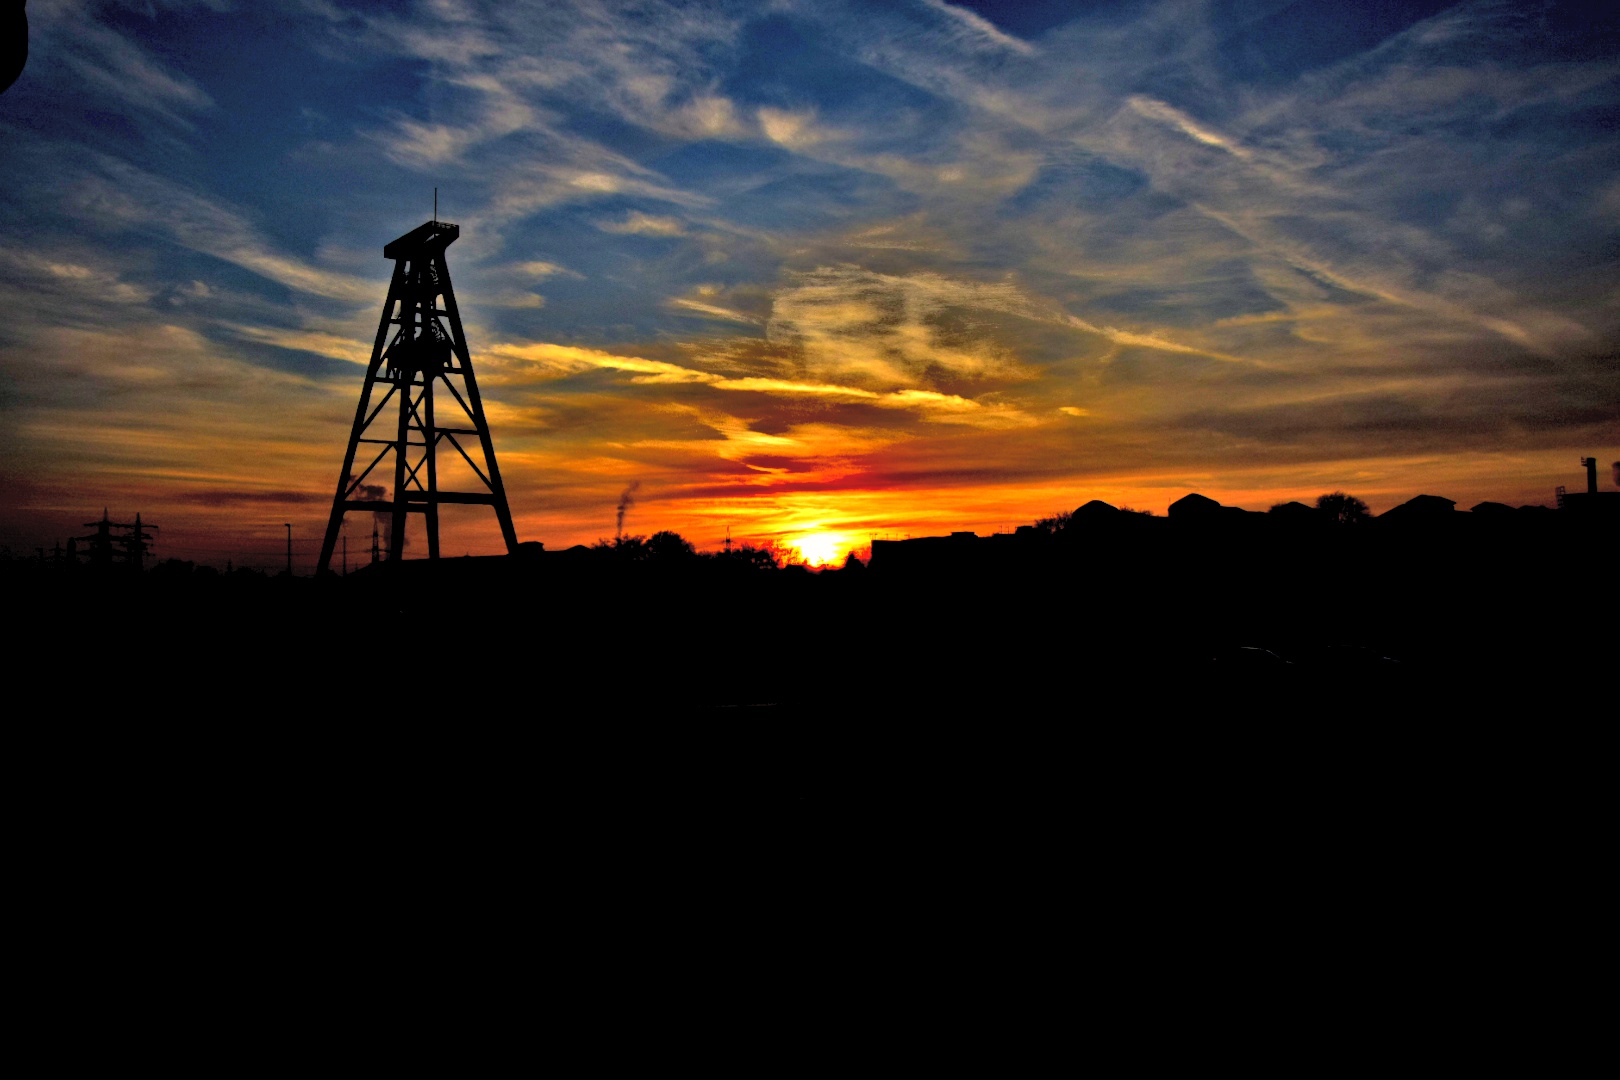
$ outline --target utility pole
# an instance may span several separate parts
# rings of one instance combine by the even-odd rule
[[[292,577],[292,546],[291,527],[290,523],[284,523],[287,530],[287,576]]]

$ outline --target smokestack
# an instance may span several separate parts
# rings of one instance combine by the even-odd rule
[[[1594,495],[1598,493],[1597,478],[1597,461],[1595,457],[1584,457],[1580,460],[1587,472],[1587,493]]]

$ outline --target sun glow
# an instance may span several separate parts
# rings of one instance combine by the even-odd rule
[[[804,535],[791,541],[791,545],[797,550],[805,563],[811,566],[826,566],[839,564],[854,545],[853,539],[846,534],[834,532],[818,532]]]

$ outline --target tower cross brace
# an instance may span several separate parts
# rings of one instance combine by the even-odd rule
[[[439,507],[444,504],[487,505],[493,508],[509,555],[517,552],[516,536],[445,258],[445,249],[459,237],[459,226],[434,220],[384,246],[384,256],[395,264],[345,455],[318,564],[318,573],[327,573],[346,512],[388,513],[391,521],[387,558],[395,561],[403,556],[407,515],[420,514],[424,519],[430,560],[439,558]],[[440,490],[438,453],[446,441],[480,481],[480,491]],[[357,497],[365,483],[392,454],[392,497],[385,501]],[[450,423],[441,423],[435,413],[435,391],[448,392]],[[361,447],[380,447],[358,475],[355,464]],[[392,417],[383,416],[390,402],[395,404]],[[372,400],[379,387],[385,388],[374,406]],[[477,457],[468,452],[475,437]]]

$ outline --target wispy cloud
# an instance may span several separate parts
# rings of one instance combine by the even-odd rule
[[[605,232],[621,235],[633,235],[663,237],[676,237],[686,235],[686,230],[682,222],[673,217],[652,215],[640,212],[631,212],[622,219],[598,222],[597,227]]]
[[[1252,156],[1249,151],[1226,138],[1200,125],[1184,113],[1163,102],[1141,95],[1132,95],[1126,99],[1126,105],[1144,117],[1167,124],[1200,143],[1220,149],[1238,158],[1246,160]]]
[[[184,132],[195,133],[195,115],[216,108],[213,100],[196,81],[166,65],[133,40],[97,20],[83,5],[56,2],[43,4],[36,1],[29,9],[31,31],[36,37],[35,52],[53,56],[73,72],[82,85],[98,97],[140,117],[156,119]]]
[[[1006,50],[1025,56],[1033,55],[1036,51],[1031,44],[1005,32],[983,17],[968,9],[947,3],[942,0],[921,0],[924,5],[960,28],[955,35],[957,40],[969,48],[981,47],[987,45]]]
[[[377,300],[378,282],[322,268],[279,251],[233,209],[114,158],[101,157],[96,167],[64,178],[75,196],[75,212],[92,227],[112,232],[158,229],[174,243],[234,264],[287,287],[333,299],[356,302]]]

